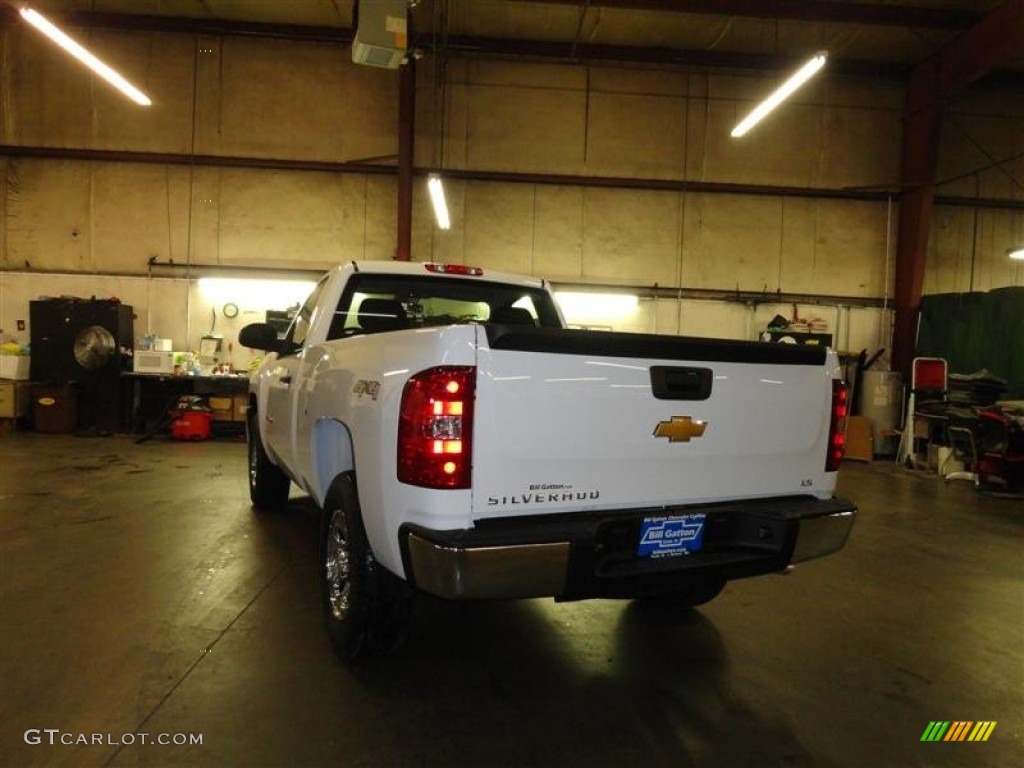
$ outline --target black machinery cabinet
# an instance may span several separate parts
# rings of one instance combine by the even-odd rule
[[[132,307],[115,300],[80,299],[63,297],[30,301],[30,334],[32,349],[30,377],[33,381],[45,385],[67,385],[77,398],[77,430],[101,433],[122,431],[122,373],[132,369],[134,318]]]

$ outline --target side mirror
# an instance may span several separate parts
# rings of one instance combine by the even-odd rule
[[[238,338],[241,345],[249,348],[272,352],[280,352],[284,343],[278,337],[277,330],[273,325],[266,323],[254,323],[244,326],[241,330]]]

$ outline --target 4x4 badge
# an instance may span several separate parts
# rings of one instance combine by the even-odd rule
[[[679,442],[687,442],[694,438],[701,437],[704,433],[708,422],[694,421],[690,416],[674,416],[668,421],[662,421],[658,423],[652,436],[659,437],[667,437],[670,443]]]

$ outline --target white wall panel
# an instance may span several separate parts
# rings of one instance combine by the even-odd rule
[[[341,46],[281,41],[229,38],[222,44],[218,90],[218,132],[197,137],[198,151],[237,155],[349,161],[396,153],[397,124],[395,106],[397,102],[397,75],[391,71],[353,65]],[[214,66],[214,61],[201,60],[201,66]]]
[[[593,92],[589,98],[586,149],[586,168],[595,175],[648,178],[681,178],[683,169],[686,131],[686,100],[680,97],[653,95]]]
[[[189,170],[179,167],[115,163],[86,165],[91,174],[91,222],[93,249],[93,268],[112,272],[143,273],[150,258],[167,261],[177,255],[183,257],[187,254],[189,183]]]
[[[820,293],[850,296],[881,296],[885,279],[884,270],[886,242],[886,210],[884,204],[849,201],[820,200],[816,202],[815,247],[815,282]]]
[[[494,270],[528,274],[531,270],[534,224],[534,203],[535,189],[533,185],[508,185],[474,182],[467,184],[465,212],[465,250],[463,258],[468,264],[489,267]]]
[[[580,173],[583,165],[586,99],[583,91],[554,88],[542,89],[507,86],[480,86],[475,88],[467,108],[468,136],[467,163],[474,168],[503,171],[561,173]]]
[[[750,325],[749,308],[742,304],[707,301],[683,300],[676,309],[679,320],[679,334],[683,335],[710,338],[752,339]]]
[[[898,184],[901,152],[900,109],[854,108],[839,105],[829,105],[824,108],[822,131],[823,135],[818,169],[814,184],[833,188],[895,189]]]
[[[687,195],[682,272],[682,286],[694,288],[736,289],[746,291],[776,291],[778,287],[782,229],[783,199],[748,196],[729,196],[706,194]]]
[[[585,192],[583,188],[538,185],[536,189],[534,229],[533,273],[553,278],[572,279],[581,279],[583,274],[583,249]]]
[[[91,163],[76,161],[13,160],[7,165],[6,228],[6,243],[5,266],[48,270],[93,271],[100,268],[92,260],[90,203]]]
[[[583,248],[582,279],[600,282],[673,285],[678,279],[678,248],[680,217],[679,194],[634,190],[629,191],[598,189],[586,189],[584,193]]]
[[[924,293],[942,293],[966,291],[985,291],[1000,287],[1024,284],[1024,263],[1007,259],[1006,251],[1011,245],[1024,244],[1024,214],[1017,211],[981,209],[937,205],[933,223],[925,274]]]
[[[385,260],[394,258],[396,245],[397,188],[396,179],[388,176],[367,175],[362,177],[364,196],[360,201],[357,196],[352,202],[352,208],[346,212],[346,217],[354,220],[354,225],[358,228],[361,205],[364,219],[364,244],[361,252],[357,251],[357,258],[376,260]],[[343,258],[347,259],[352,257],[347,253],[343,253]]]

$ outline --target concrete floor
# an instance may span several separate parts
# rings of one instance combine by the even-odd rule
[[[294,495],[288,515],[253,514],[246,497],[244,444],[232,439],[194,444],[17,433],[0,437],[0,766],[22,765],[643,766],[1024,766],[1024,563],[1020,552],[1024,503],[977,496],[966,482],[951,485],[883,463],[843,465],[840,490],[858,501],[862,512],[850,543],[837,557],[800,566],[794,574],[733,582],[722,596],[699,611],[651,613],[626,602],[597,601],[560,605],[544,599],[491,605],[421,601],[406,645],[388,659],[354,674],[335,661],[320,624],[315,567],[316,512],[308,500]],[[920,743],[931,720],[994,720],[999,724],[985,743]],[[96,733],[117,742],[125,734],[202,734],[202,746],[110,745],[60,745]],[[56,745],[24,743],[27,729],[59,729]]]

